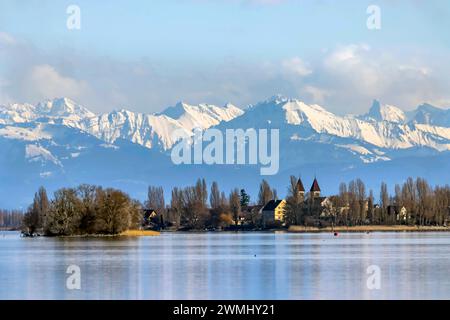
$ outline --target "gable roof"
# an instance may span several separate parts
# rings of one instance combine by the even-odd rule
[[[283,200],[271,200],[263,207],[262,211],[272,211],[276,209],[280,204]]]
[[[318,183],[316,178],[315,178],[311,187],[310,191],[313,192],[320,192],[321,190]]]
[[[302,182],[301,178],[299,178],[297,184],[297,188],[299,192],[305,192],[305,189]]]
[[[265,206],[261,205],[248,205],[250,206],[243,207],[242,210],[244,212],[259,211]]]

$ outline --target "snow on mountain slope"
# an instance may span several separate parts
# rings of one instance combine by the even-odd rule
[[[301,125],[308,125],[316,132],[343,138],[350,138],[365,142],[381,148],[402,149],[418,146],[430,147],[440,151],[449,150],[450,136],[450,131],[443,128],[436,127],[402,123],[405,119],[404,113],[395,107],[387,106],[380,107],[375,105],[375,108],[383,120],[381,121],[372,121],[349,117],[342,117],[335,115],[316,105],[308,105],[296,100],[290,100],[284,104],[283,108],[286,112],[286,119],[288,124]],[[369,113],[374,115],[374,106]]]
[[[44,162],[49,161],[55,164],[55,165],[62,166],[61,162],[48,150],[41,146],[39,145],[29,144],[25,146],[25,158],[35,162],[36,161]]]
[[[396,121],[381,121],[365,120],[352,117],[342,117],[334,114],[317,105],[308,105],[300,101],[288,99],[290,100],[273,101],[274,106],[278,106],[285,111],[285,120],[287,124],[302,127],[310,128],[314,134],[324,134],[341,138],[348,138],[373,145],[377,147],[395,149],[403,149],[418,146],[424,146],[434,148],[439,151],[450,150],[448,146],[450,139],[450,131],[431,126],[426,127],[414,124],[406,124],[397,122],[401,117],[397,110],[390,107],[385,109],[382,113],[385,118],[393,119]],[[248,117],[259,118],[252,113],[259,112],[258,108],[253,108],[249,113]],[[393,111],[388,118],[386,111]],[[265,113],[266,109],[260,112]],[[282,127],[283,123],[278,125]]]
[[[93,117],[96,115],[87,109],[67,98],[61,98],[38,103],[35,107],[29,104],[13,104],[5,106],[0,106],[0,124],[7,124],[24,123],[38,120],[52,123],[57,122],[65,125],[77,127],[80,121],[87,118]]]
[[[147,114],[137,113],[125,110],[115,111],[97,116],[89,110],[67,98],[60,98],[39,103],[35,106],[28,104],[14,104],[7,106],[0,106],[0,124],[11,125],[19,123],[30,123],[34,122],[43,123],[58,124],[83,130],[108,143],[113,143],[118,139],[125,139],[149,148],[160,147],[164,150],[170,149],[177,139],[173,135],[176,130],[183,136],[191,135],[194,128],[206,129],[223,121],[228,121],[242,114],[242,110],[230,104],[223,107],[218,107],[213,105],[201,104],[197,106],[180,103],[160,114]],[[14,130],[10,128],[10,132],[3,133],[12,137]]]
[[[66,118],[74,121],[78,121],[82,119],[93,117],[96,115],[90,111],[82,106],[67,98],[60,98],[58,99],[45,101],[38,104],[35,109],[37,114],[41,116],[46,116],[54,118]]]
[[[7,139],[11,139],[27,141],[37,141],[43,139],[50,139],[52,138],[51,134],[45,132],[45,126],[41,125],[40,123],[35,126],[20,126],[16,125],[16,126],[11,125],[1,126],[0,124],[0,136]]]
[[[5,106],[0,106],[0,124],[7,124],[22,123],[32,121],[36,119],[36,115],[34,111],[34,107],[29,104],[12,104]]]
[[[374,99],[372,106],[367,114],[366,114],[360,118],[367,120],[384,121],[396,123],[404,123],[406,119],[406,115],[403,111],[396,107],[391,105],[383,105],[378,101]]]
[[[160,146],[163,150],[167,150],[175,143],[173,135],[176,129],[181,131],[183,136],[190,136],[191,132],[183,127],[179,122],[164,115],[149,115],[122,110],[98,116],[99,117],[89,118],[82,122],[81,129],[109,143],[114,143],[118,138],[128,140],[151,149],[156,146]]]
[[[243,114],[245,112],[230,103],[222,107],[206,104],[200,104],[196,106],[191,105],[181,102],[173,106],[168,108],[164,111],[160,113],[178,121],[184,129],[191,131],[195,128],[206,129],[216,125],[223,121],[229,121]]]
[[[439,151],[450,150],[450,132],[443,126],[436,126],[431,123],[447,124],[445,115],[450,112],[427,105],[420,106],[413,114],[414,118],[407,123],[405,114],[397,108],[375,101],[367,114],[360,117],[338,116],[317,105],[308,105],[298,100],[275,96],[244,111],[230,104],[223,107],[204,104],[195,106],[184,103],[179,103],[159,114],[145,114],[122,110],[97,116],[85,108],[66,98],[57,99],[40,103],[34,107],[28,104],[20,105],[0,106],[0,124],[8,124],[0,129],[0,135],[5,137],[32,140],[41,133],[38,126],[32,130],[26,130],[22,127],[15,128],[14,124],[23,123],[46,123],[64,125],[82,130],[112,145],[118,139],[124,139],[148,148],[158,147],[162,150],[169,150],[176,141],[173,136],[174,131],[182,132],[183,136],[191,135],[194,128],[204,129],[231,122],[233,127],[248,128],[259,128],[268,125],[282,129],[289,135],[281,139],[287,140],[294,136],[301,139],[311,139],[312,135],[320,135],[314,138],[319,142],[336,139],[349,139],[351,144],[366,143],[378,148],[401,149],[416,147],[428,147]]]
[[[308,105],[298,100],[276,97],[246,109],[245,114],[230,121],[215,127],[224,130],[230,128],[236,129],[241,128],[268,128],[279,129],[280,135],[280,153],[285,165],[294,167],[303,161],[318,162],[323,163],[333,161],[337,163],[352,160],[367,163],[382,161],[389,161],[401,156],[412,156],[406,151],[421,148],[425,154],[450,150],[450,132],[444,128],[408,123],[401,123],[389,121],[376,121],[372,118],[368,119],[357,118],[350,116],[338,116],[317,105]],[[328,153],[318,151],[319,149],[328,150]],[[316,153],[318,158],[313,158]]]
[[[254,166],[174,166],[168,153],[175,142],[172,136],[177,129],[185,135],[191,135],[193,128],[241,129],[256,128],[280,129],[280,174],[275,177],[283,188],[290,174],[302,172],[335,175],[329,179],[341,179],[342,173],[352,179],[358,176],[368,178],[377,176],[391,167],[388,178],[394,174],[400,178],[429,170],[438,179],[450,178],[440,169],[450,157],[450,125],[446,124],[444,115],[450,111],[428,107],[419,107],[415,114],[407,113],[407,120],[397,110],[384,106],[372,106],[370,117],[338,116],[317,105],[310,105],[298,100],[277,96],[242,110],[230,105],[219,107],[208,105],[193,106],[181,103],[159,114],[145,114],[122,110],[100,115],[96,115],[68,99],[58,99],[33,106],[28,104],[0,106],[0,192],[16,185],[17,198],[0,195],[0,208],[8,200],[11,205],[27,203],[39,185],[58,187],[83,183],[94,183],[142,192],[144,199],[147,184],[156,179],[167,187],[194,182],[197,177],[205,177],[208,181],[217,180],[221,186],[234,187],[238,180],[249,184],[249,188],[260,183],[259,169]],[[402,162],[415,165],[403,170]],[[28,197],[24,202],[18,198],[24,195]]]

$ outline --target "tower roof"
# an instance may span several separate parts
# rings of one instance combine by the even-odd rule
[[[297,184],[297,190],[300,192],[305,192],[305,189],[302,182],[301,178],[299,178]]]
[[[313,192],[320,192],[321,190],[318,183],[316,178],[315,178],[311,187],[310,191]]]

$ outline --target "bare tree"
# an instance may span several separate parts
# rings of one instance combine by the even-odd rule
[[[165,210],[165,206],[164,191],[162,187],[150,186],[149,185],[148,192],[148,196],[145,205],[147,209],[151,209],[155,210],[158,214],[163,214]]]
[[[44,187],[40,187],[37,193],[35,193],[33,203],[28,209],[24,217],[23,222],[24,227],[26,233],[32,235],[42,229],[45,220],[49,210],[49,202],[46,191]]]
[[[274,193],[269,184],[266,180],[262,180],[261,184],[260,185],[258,197],[258,204],[260,205],[264,205],[268,203],[269,201],[274,199]]]
[[[177,227],[178,228],[180,227],[182,214],[183,214],[184,205],[183,196],[183,191],[180,189],[176,187],[172,188],[171,199],[170,211],[172,215],[172,220],[174,220]]]
[[[290,184],[288,190],[288,195],[286,199],[286,204],[285,213],[286,221],[287,225],[294,224],[300,225],[303,221],[303,217],[304,197],[300,193],[298,187],[298,179],[294,176],[290,176]]]
[[[212,209],[216,209],[220,208],[221,204],[221,197],[218,185],[219,184],[215,181],[214,181],[211,186],[210,201],[210,205]]]
[[[82,204],[80,200],[77,196],[77,190],[70,188],[64,188],[56,191],[54,197],[44,228],[46,234],[51,235],[71,235],[75,234],[79,231],[80,221],[80,213],[82,209]]]
[[[229,201],[231,213],[232,213],[234,221],[236,226],[238,226],[241,211],[240,196],[239,191],[236,187],[230,194]]]
[[[385,184],[384,182],[381,183],[380,192],[380,205],[381,209],[382,217],[383,222],[387,222],[387,209],[389,205],[389,195],[386,182]]]
[[[369,191],[368,204],[368,212],[367,216],[371,224],[374,224],[375,220],[374,207],[374,198],[373,191],[371,190]]]

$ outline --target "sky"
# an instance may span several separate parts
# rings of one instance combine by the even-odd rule
[[[409,111],[425,101],[441,107],[450,107],[450,2],[446,0],[345,0],[341,1],[323,0],[201,0],[129,1],[73,0],[69,1],[27,0],[1,0],[0,5],[0,103],[33,103],[58,97],[68,97],[98,113],[124,108],[145,113],[158,112],[181,101],[193,104],[208,103],[223,105],[229,102],[241,107],[256,103],[277,94],[320,105],[337,114],[358,114],[366,112],[374,98]],[[372,15],[366,11],[373,4],[380,9],[380,29],[369,29],[366,22]],[[80,29],[69,29],[66,22],[74,16],[66,9],[75,4],[80,10]]]

